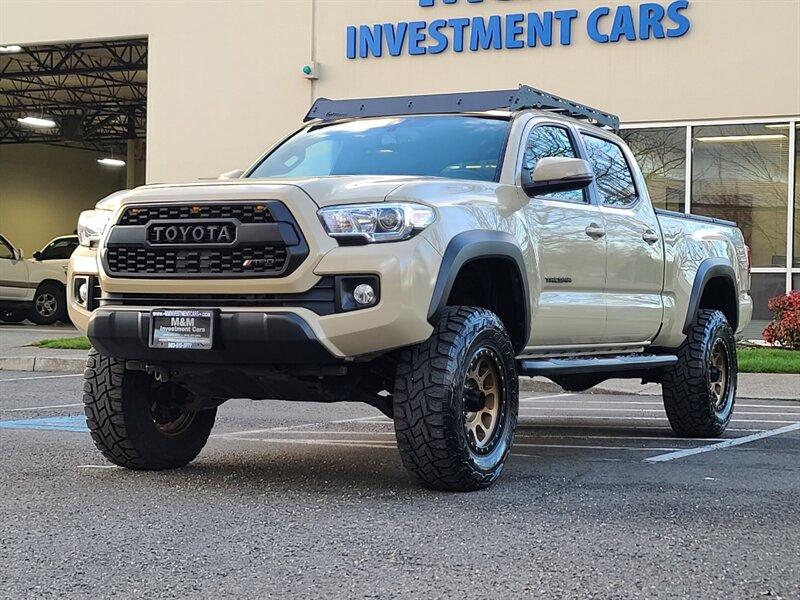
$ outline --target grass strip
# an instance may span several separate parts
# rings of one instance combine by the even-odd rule
[[[795,351],[777,348],[738,347],[738,354],[739,372],[744,373],[796,374],[800,374],[800,351]]]
[[[91,346],[90,341],[85,337],[70,337],[68,338],[48,339],[40,340],[31,344],[32,346],[49,349],[68,350],[89,350]]]

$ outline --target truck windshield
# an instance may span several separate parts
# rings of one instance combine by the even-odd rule
[[[504,119],[468,116],[426,116],[366,119],[310,128],[299,132],[266,157],[248,176],[254,178],[320,177],[342,175],[402,175],[495,181],[504,149],[509,121]]]

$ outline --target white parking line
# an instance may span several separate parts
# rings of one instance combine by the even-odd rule
[[[322,445],[351,447],[395,449],[397,444],[377,440],[372,442],[365,440],[337,440],[315,439],[279,438],[263,438],[237,437],[228,438],[222,435],[223,439],[239,441],[269,443],[293,444],[298,445]]]
[[[535,429],[533,430],[545,429],[549,431],[562,430],[575,430],[588,431],[593,430],[604,431],[621,429],[613,426],[613,417],[611,424],[593,424],[581,423],[575,424],[547,423],[543,424],[541,420],[547,417],[541,416],[536,418],[532,417],[520,418],[518,421],[517,433],[522,429]],[[671,431],[669,424],[665,422],[661,425],[632,425],[624,429],[629,430],[642,431],[647,430],[663,432]],[[751,433],[763,431],[765,429],[751,428],[732,428],[728,427],[725,432],[732,433]]]
[[[607,439],[608,440],[631,441],[661,441],[665,440],[674,442],[681,441],[686,443],[703,442],[718,442],[720,438],[678,438],[675,436],[635,436],[619,435],[615,436],[601,435],[565,435],[557,435],[558,439],[599,440]],[[516,439],[527,438],[543,439],[551,436],[537,436],[517,433]],[[754,430],[746,430],[751,434]]]
[[[15,378],[0,379],[0,383],[6,382],[25,381],[32,380],[60,378],[75,377],[83,377],[83,374],[70,374],[66,375],[39,376]]]
[[[308,423],[290,426],[282,426],[264,429],[250,430],[226,433],[213,434],[209,437],[220,437],[246,435],[253,435],[263,433],[279,432],[333,424],[339,424],[372,421],[379,423],[392,423],[379,415],[375,416],[365,417],[360,418],[321,422]],[[385,419],[382,421],[374,421],[377,419]]]
[[[800,430],[800,423],[795,423],[786,427],[773,430],[760,432],[752,435],[725,441],[697,448],[681,450],[674,452],[645,459],[645,462],[656,463],[666,462],[704,453],[741,445],[776,436]]]
[[[528,448],[545,448],[568,449],[603,450],[630,451],[653,451],[676,452],[679,448],[627,447],[629,446],[613,446],[591,445],[544,444],[529,444],[523,443],[519,444],[515,443],[513,447]]]
[[[534,418],[537,422],[548,419],[567,419],[579,421],[585,421],[589,420],[596,421],[603,421],[611,423],[615,423],[621,421],[664,421],[666,427],[666,417],[661,418],[657,417],[609,416],[593,416],[571,415],[538,415]],[[792,424],[796,421],[774,420],[747,419],[735,421],[740,424],[745,423],[787,424]],[[575,427],[583,428],[585,426],[576,424]],[[531,424],[533,422],[528,420],[527,424]],[[528,416],[533,419],[533,414]]]
[[[522,398],[518,401],[523,402],[538,400],[542,400],[563,398],[570,397],[578,395],[574,393],[561,393],[559,394],[550,395],[542,396],[535,396]]]
[[[653,409],[633,408],[629,409],[615,408],[601,408],[579,407],[526,407],[520,409],[527,411],[573,411],[596,412],[619,412],[628,413],[632,412],[664,414],[664,409]],[[743,415],[754,416],[793,416],[800,417],[800,411],[786,412],[773,412],[775,411],[760,412],[735,411],[735,415],[739,416]]]
[[[363,436],[393,436],[395,435],[394,431],[377,431],[373,432],[365,431],[349,431],[343,430],[335,431],[327,430],[309,431],[292,430],[290,431],[284,430],[279,433],[285,433],[289,435],[296,435],[305,436],[317,434],[327,436],[332,435],[336,436],[340,435]],[[219,437],[226,437],[231,436],[236,440],[239,434],[229,434],[221,433],[215,435]],[[257,432],[251,432],[250,435],[257,435]]]
[[[687,443],[702,442],[718,442],[720,438],[694,438],[681,440],[673,436],[633,436],[619,435],[615,436],[603,435],[572,435],[566,434],[555,436],[532,435],[518,432],[516,436],[516,440],[532,439],[539,440],[552,438],[557,439],[598,440],[639,441],[683,441]],[[377,436],[395,436],[395,431],[359,431],[337,430],[324,430],[316,432],[294,430],[284,432],[290,435],[301,435],[305,436],[316,433],[328,436],[354,436],[358,437]],[[235,434],[219,433],[214,436],[219,437],[232,436],[232,439],[238,439]],[[515,447],[521,444],[515,443]]]
[[[42,410],[48,410],[66,408],[82,407],[84,405],[81,403],[74,404],[54,405],[49,406],[29,407],[9,409],[0,409],[0,412],[22,412]]]
[[[352,447],[375,448],[393,449],[397,447],[394,442],[379,440],[334,439],[316,438],[307,439],[291,438],[268,438],[232,437],[220,436],[226,439],[239,441],[304,445],[323,445]],[[612,451],[624,451],[647,452],[658,451],[673,452],[679,449],[672,447],[657,448],[650,447],[646,448],[640,447],[592,445],[542,444],[533,444],[519,443],[514,445],[515,448],[566,449]]]
[[[651,402],[639,401],[624,401],[586,400],[578,399],[567,402],[569,404],[579,404],[580,406],[597,404],[598,405],[615,405],[630,406],[637,405],[662,407],[663,411],[663,401],[661,400]],[[792,408],[796,408],[800,410],[800,404],[792,403],[796,401],[787,401],[779,404],[736,404],[736,408],[779,408],[783,409]],[[530,398],[526,400],[536,400],[539,398]],[[555,405],[551,408],[556,408],[555,403],[548,403]]]

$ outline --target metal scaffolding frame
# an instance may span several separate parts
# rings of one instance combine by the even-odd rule
[[[147,69],[148,39],[135,39],[43,45],[27,47],[18,52],[0,55],[0,144],[21,143],[46,143],[101,150],[113,149],[122,152],[127,140],[146,138]],[[29,128],[18,123],[17,119],[25,116],[41,116],[53,119],[58,125],[51,129]]]

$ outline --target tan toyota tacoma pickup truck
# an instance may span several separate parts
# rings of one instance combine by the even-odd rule
[[[246,172],[229,174],[226,181],[142,187],[105,200],[79,219],[81,245],[71,258],[68,287],[70,316],[94,344],[85,373],[85,411],[95,444],[110,461],[135,470],[183,467],[200,453],[214,424],[217,407],[232,397],[321,402],[364,401],[393,418],[402,462],[424,484],[437,489],[474,491],[497,480],[511,449],[518,416],[518,376],[545,375],[568,390],[584,390],[614,376],[662,383],[666,414],[678,436],[720,436],[731,419],[738,384],[735,336],[751,319],[748,254],[742,235],[733,223],[654,210],[635,157],[619,137],[617,117],[525,86],[518,90],[359,100],[317,100],[300,129],[267,152]]]

